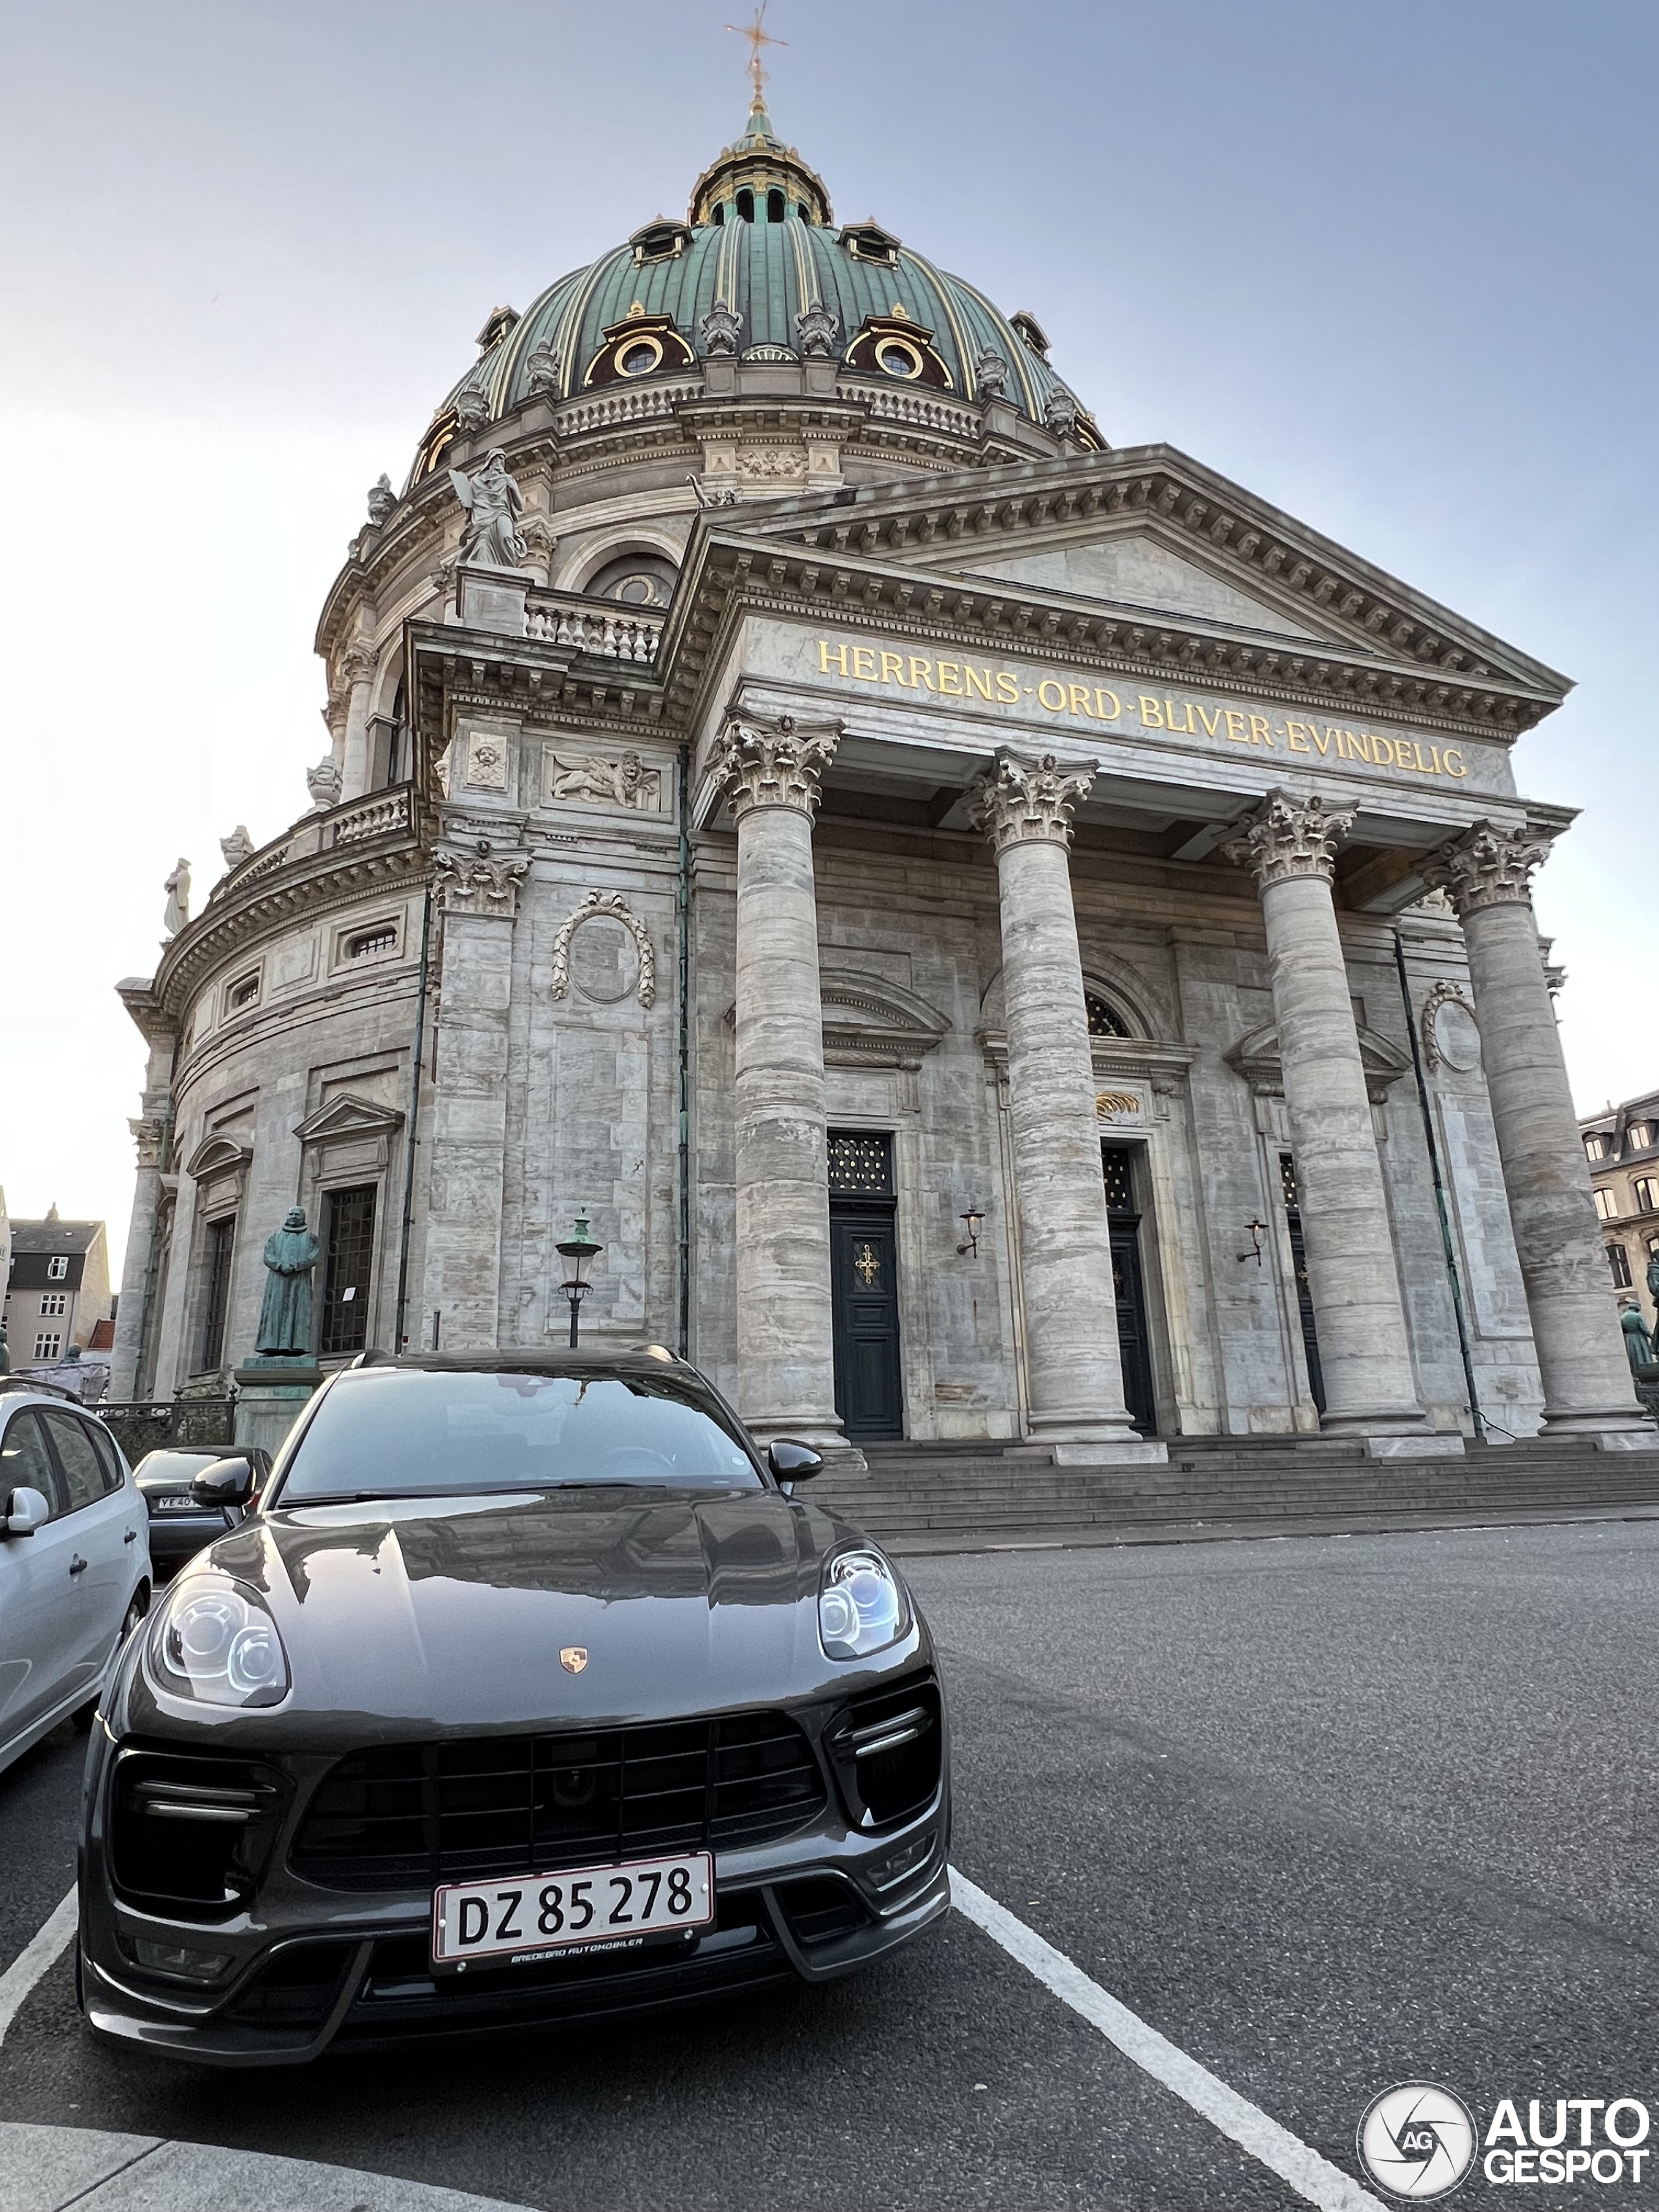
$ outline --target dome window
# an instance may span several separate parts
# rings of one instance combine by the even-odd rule
[[[717,202],[711,207],[710,220],[712,224],[717,227],[723,227],[726,221],[726,210],[724,203]]]
[[[889,337],[882,340],[878,348],[876,356],[878,366],[888,375],[909,380],[920,379],[924,365],[921,355],[909,340]]]
[[[752,223],[755,219],[755,203],[753,191],[746,186],[738,190],[736,195],[736,208],[738,217],[744,222]]]
[[[1011,326],[1025,344],[1042,359],[1047,361],[1049,356],[1050,342],[1041,326],[1029,312],[1020,310],[1010,319]]]
[[[787,198],[781,189],[775,187],[767,191],[767,218],[769,223],[782,223],[787,218]]]
[[[660,216],[632,234],[629,240],[636,266],[676,258],[691,241],[692,234],[687,224]]]
[[[660,365],[664,355],[660,342],[653,336],[624,344],[618,356],[617,365],[621,375],[630,377],[647,375],[653,373]]]
[[[665,608],[672,598],[678,573],[670,561],[654,554],[635,551],[620,556],[606,563],[580,587],[585,596],[604,599],[640,610]]]
[[[848,226],[842,230],[841,238],[855,259],[890,266],[896,264],[901,241],[896,235],[888,233],[872,219],[864,223]]]
[[[867,316],[844,356],[849,370],[924,384],[940,389],[951,389],[954,382],[949,368],[933,343],[933,333],[910,318],[898,304],[893,314]]]
[[[476,342],[481,349],[487,351],[502,338],[510,333],[521,319],[520,312],[509,306],[501,306],[493,309],[477,336]]]
[[[637,302],[625,319],[604,329],[605,342],[589,366],[583,381],[586,388],[620,380],[641,379],[661,372],[695,369],[696,358],[688,341],[675,329],[672,318],[665,314],[647,314]]]

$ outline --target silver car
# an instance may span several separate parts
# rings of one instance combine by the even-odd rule
[[[147,1608],[153,1582],[144,1500],[113,1437],[70,1395],[24,1376],[0,1377],[0,1770],[8,1766],[65,1717],[92,1716],[112,1657]]]

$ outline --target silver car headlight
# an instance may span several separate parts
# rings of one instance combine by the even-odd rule
[[[150,1632],[147,1654],[156,1681],[173,1694],[216,1705],[246,1708],[273,1705],[287,1696],[292,1682],[289,1662],[273,1616],[263,1599],[247,1585],[224,1578],[196,1575],[179,1583],[168,1595]]]
[[[885,1559],[872,1547],[841,1553],[826,1565],[818,1607],[821,1644],[828,1657],[838,1660],[858,1659],[885,1648],[908,1633],[911,1624],[910,1610],[902,1584]]]

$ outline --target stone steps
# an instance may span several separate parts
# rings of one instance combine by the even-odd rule
[[[995,1446],[871,1447],[868,1475],[825,1474],[812,1493],[901,1551],[973,1548],[975,1543],[1064,1543],[1158,1538],[1185,1531],[1255,1533],[1443,1523],[1458,1520],[1594,1515],[1659,1507],[1659,1452],[1608,1455],[1587,1444],[1529,1443],[1471,1448],[1462,1460],[1371,1462],[1358,1446],[1324,1439],[1176,1439],[1169,1465],[1077,1469],[1007,1455]]]

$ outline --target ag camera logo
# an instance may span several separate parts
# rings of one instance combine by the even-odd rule
[[[1369,2179],[1395,2197],[1412,2201],[1429,2201],[1448,2196],[1463,2182],[1474,2161],[1480,2141],[1475,2120],[1468,2106],[1454,2093],[1438,2085],[1417,2082],[1395,2085],[1374,2099],[1361,2118],[1357,2136],[1358,2154]]]

